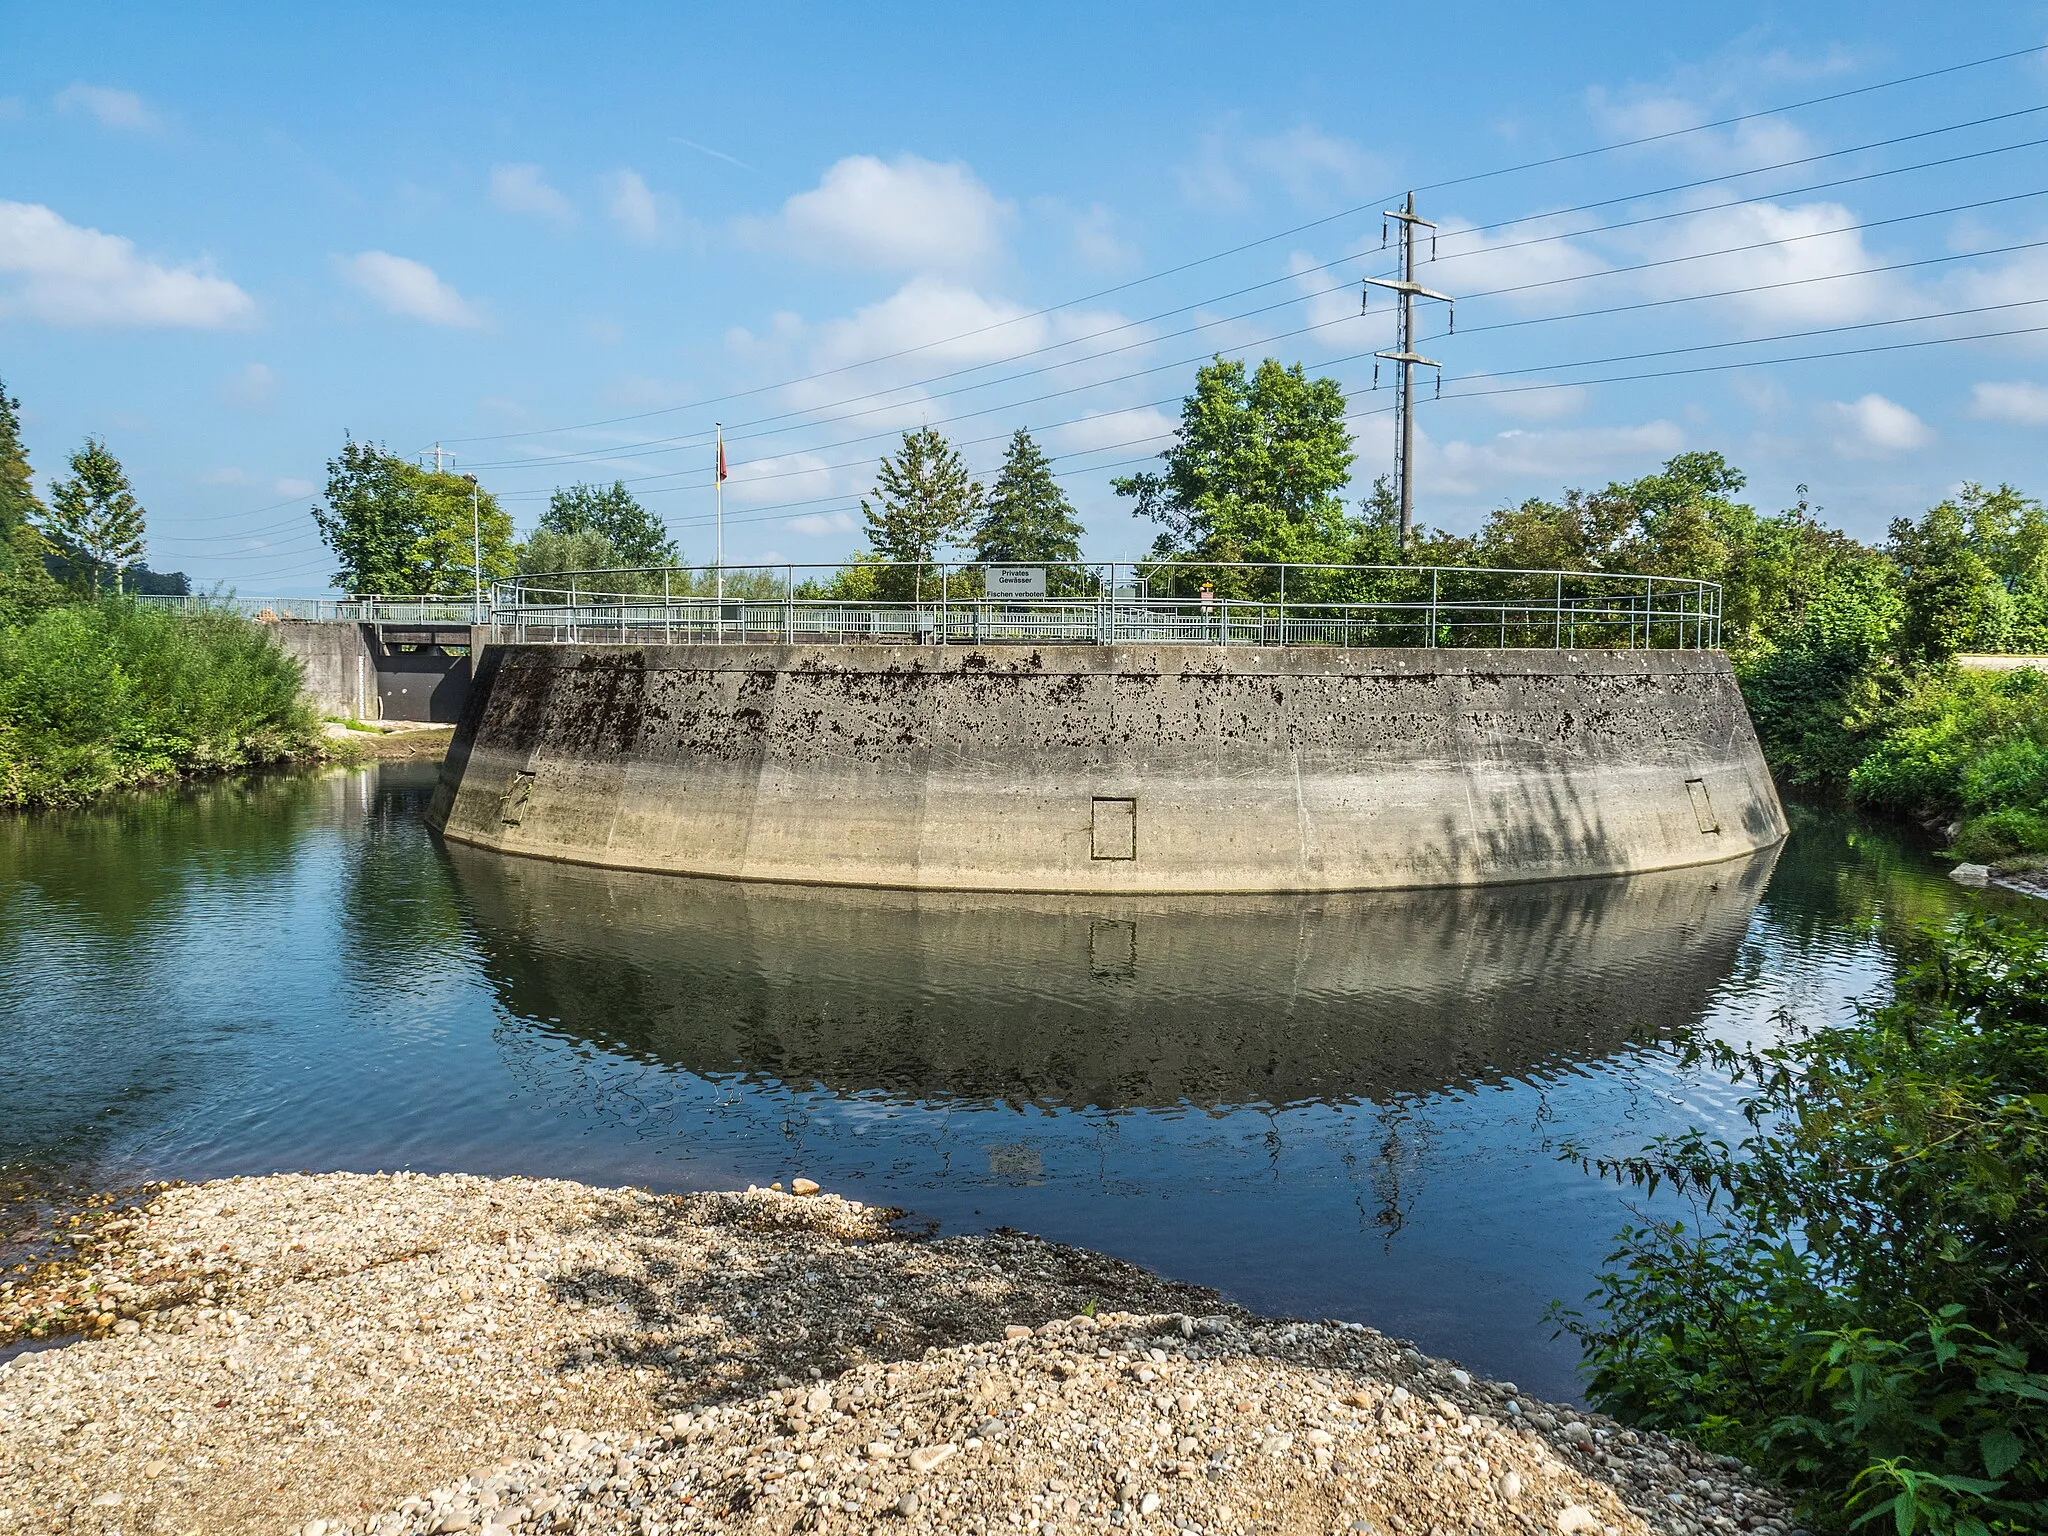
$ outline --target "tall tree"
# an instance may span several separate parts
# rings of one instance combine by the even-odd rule
[[[1362,529],[1346,514],[1341,495],[1353,461],[1342,386],[1332,378],[1309,379],[1299,363],[1288,368],[1269,358],[1249,375],[1243,362],[1218,359],[1198,370],[1194,392],[1186,397],[1176,443],[1161,455],[1166,469],[1112,480],[1116,494],[1135,499],[1134,513],[1165,525],[1153,544],[1156,557],[1204,562],[1346,562],[1352,559]]]
[[[20,530],[33,527],[44,515],[44,508],[34,489],[31,468],[20,433],[19,401],[7,393],[4,382],[0,380],[0,570],[10,565],[15,535]]]
[[[426,471],[370,443],[346,439],[340,454],[329,461],[326,500],[312,511],[322,536],[339,561],[332,583],[355,594],[418,595],[470,591],[474,535],[481,533],[483,578],[487,581],[511,574],[514,564],[511,520],[487,490],[476,493],[474,530],[471,485],[461,475]]]
[[[83,571],[95,596],[105,580],[118,588],[120,568],[144,554],[146,516],[119,461],[108,451],[103,440],[90,438],[69,459],[70,476],[52,485],[47,531],[62,553]]]
[[[937,429],[926,427],[904,433],[899,451],[881,461],[871,499],[861,500],[870,545],[881,559],[900,562],[931,562],[942,545],[957,544],[972,526],[985,501],[984,487],[969,474],[962,456]],[[901,601],[918,589],[914,571],[887,571],[878,576],[878,592],[885,598]]]
[[[1080,538],[1084,530],[1066,496],[1051,473],[1049,459],[1026,429],[1018,429],[1014,434],[980,520],[973,532],[973,551],[978,562],[1075,564],[1081,559]]]
[[[538,525],[539,533],[559,535],[600,535],[608,544],[615,562],[628,566],[663,566],[681,564],[681,553],[662,521],[636,499],[620,480],[607,487],[585,484],[555,489]]]

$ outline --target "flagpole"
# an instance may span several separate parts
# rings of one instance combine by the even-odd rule
[[[723,590],[723,541],[722,486],[725,475],[725,462],[722,443],[722,423],[715,424],[716,440],[714,475],[717,532],[716,539],[716,561],[715,576],[717,600],[722,604]],[[721,626],[723,611],[721,605]]]

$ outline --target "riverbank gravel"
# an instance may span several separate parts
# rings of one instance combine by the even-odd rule
[[[84,1321],[90,1336],[0,1362],[0,1531],[381,1536],[731,1532],[1270,1532],[1389,1536],[1508,1532],[1576,1536],[1792,1531],[1786,1505],[1721,1459],[1487,1382],[1355,1324],[1264,1320],[1105,1256],[1013,1234],[931,1240],[901,1233],[887,1212],[820,1192],[661,1196],[544,1180],[334,1174],[269,1177],[157,1190],[99,1230],[84,1264],[16,1276],[0,1325],[24,1340]]]

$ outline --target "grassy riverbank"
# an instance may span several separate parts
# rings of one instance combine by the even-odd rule
[[[311,712],[299,701],[300,667],[260,626],[221,610],[176,614],[114,598],[52,606],[23,622],[0,628],[0,807],[19,809],[80,804],[115,789],[316,758],[323,752]]]
[[[1628,1422],[1678,1434],[1762,1468],[1802,1495],[1812,1524],[1832,1533],[1878,1521],[1885,1530],[1976,1536],[2048,1530],[2048,937],[2033,929],[1962,920],[1941,931],[1881,1004],[1864,1007],[1855,1022],[1809,1030],[1764,1053],[1708,1052],[1752,1092],[1744,1108],[1753,1131],[1738,1147],[1697,1132],[1657,1141],[1640,1156],[1601,1165],[1616,1180],[1690,1197],[1692,1219],[1654,1219],[1624,1232],[1597,1293],[1598,1320],[1565,1319],[1588,1350],[1593,1399]]]

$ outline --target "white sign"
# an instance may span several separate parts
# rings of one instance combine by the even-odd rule
[[[986,568],[986,587],[988,595],[995,597],[1043,597],[1047,594],[1046,573],[1044,566],[992,565]]]

